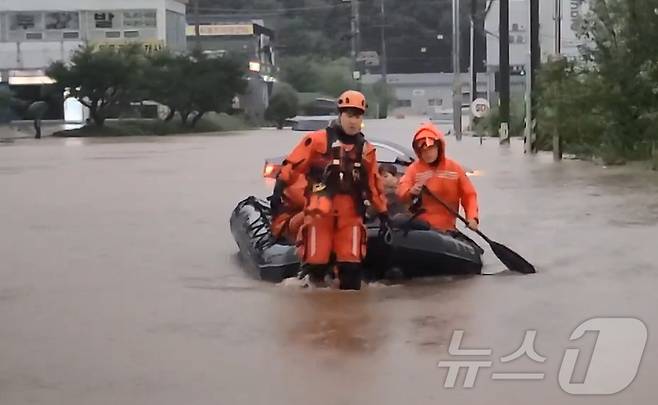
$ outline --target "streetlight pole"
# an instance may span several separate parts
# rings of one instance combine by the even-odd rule
[[[461,37],[460,32],[460,0],[453,0],[452,6],[453,16],[453,36],[452,40],[453,54],[453,131],[457,140],[461,142],[462,136],[462,115],[461,111],[462,99],[462,90],[460,58],[460,41]]]

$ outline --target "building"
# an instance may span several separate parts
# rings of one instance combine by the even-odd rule
[[[198,40],[196,36],[196,27],[191,21],[187,28],[188,48],[191,52],[198,47],[206,54],[219,56],[230,55],[243,60],[248,64],[248,88],[246,94],[238,96],[237,105],[251,117],[257,120],[262,120],[271,95],[276,73],[276,61],[274,47],[274,32],[264,26],[261,20],[241,22],[218,20],[212,17],[201,17]]]
[[[453,118],[449,113],[452,109],[453,83],[453,73],[420,73],[418,74],[387,74],[387,83],[393,88],[396,99],[396,103],[389,112],[393,114],[436,116],[446,114]],[[485,73],[478,73],[478,97],[487,97],[488,88],[487,77]],[[463,99],[465,104],[470,104],[470,89],[469,85],[470,75],[466,73],[462,75],[463,91]],[[381,75],[363,75],[363,84],[373,84],[381,79]],[[378,108],[371,104],[370,108]]]
[[[142,43],[147,50],[156,50],[166,46],[174,50],[186,50],[185,26],[185,9],[187,0],[68,0],[3,0],[0,4],[0,73],[3,86],[9,86],[16,96],[24,100],[33,100],[45,98],[52,80],[45,75],[46,68],[54,61],[68,60],[74,51],[84,44],[94,44],[100,46],[119,46],[136,42]],[[64,117],[62,95],[48,94],[48,101],[51,108],[47,118],[60,119]]]

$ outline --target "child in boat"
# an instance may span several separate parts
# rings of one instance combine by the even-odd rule
[[[408,207],[400,201],[397,195],[397,190],[399,183],[399,177],[397,168],[394,164],[385,163],[379,166],[379,172],[381,179],[381,187],[386,197],[388,206],[388,211],[391,218],[396,215],[408,213]]]

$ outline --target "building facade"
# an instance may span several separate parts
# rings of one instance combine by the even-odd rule
[[[2,85],[9,87],[20,98],[26,100],[42,98],[44,89],[53,82],[45,74],[45,70],[54,61],[68,61],[75,50],[86,44],[113,47],[137,42],[142,44],[147,51],[160,49],[166,46],[174,50],[186,50],[185,22],[185,9],[187,0],[114,0],[110,2],[102,0],[4,0],[0,4],[0,73]],[[49,118],[63,118],[63,102],[49,100],[51,105]]]
[[[401,114],[415,116],[428,116],[432,117],[446,114],[453,118],[449,113],[452,109],[453,85],[453,73],[420,73],[418,74],[387,74],[387,83],[394,91],[396,101],[389,112],[393,114]],[[489,86],[486,74],[478,72],[477,96],[486,98]],[[469,82],[470,74],[463,73],[461,79],[464,84],[462,94],[464,104],[469,105],[471,99]],[[363,84],[373,84],[381,79],[381,75],[363,75]],[[377,108],[372,104],[371,107]]]

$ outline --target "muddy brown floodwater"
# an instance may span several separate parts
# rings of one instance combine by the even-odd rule
[[[397,404],[463,404],[654,403],[658,363],[653,331],[658,327],[657,299],[658,279],[658,174],[628,167],[604,168],[577,161],[552,162],[550,155],[524,156],[520,141],[501,149],[495,140],[449,139],[448,154],[479,173],[473,179],[480,196],[483,231],[524,255],[538,267],[537,275],[524,276],[507,272],[487,250],[485,270],[495,275],[417,280],[400,286],[372,285],[358,293],[306,290],[261,282],[248,277],[236,255],[237,250],[227,223],[235,204],[249,194],[265,196],[268,191],[260,175],[264,158],[285,154],[302,134],[288,131],[258,130],[228,135],[106,139],[28,139],[0,144],[0,404],[8,404]],[[574,342],[568,340],[577,325],[593,317],[634,317],[645,323],[650,335],[636,379],[626,390],[611,396],[574,396],[561,390],[557,374],[567,347],[582,348],[574,380],[583,379],[596,337],[593,332]],[[463,388],[465,371],[461,371],[455,388],[443,388],[448,369],[437,367],[440,360],[459,360],[447,352],[453,330],[464,330],[462,348],[491,348],[493,354],[474,358],[492,362],[491,367],[480,369],[473,388]],[[366,134],[408,145],[416,119],[368,122]],[[536,330],[535,350],[547,360],[540,364],[527,357],[505,363],[499,359],[518,350],[527,330]],[[544,372],[544,379],[535,381],[502,381],[491,378],[494,372]],[[611,355],[625,355],[633,349],[621,341]]]

